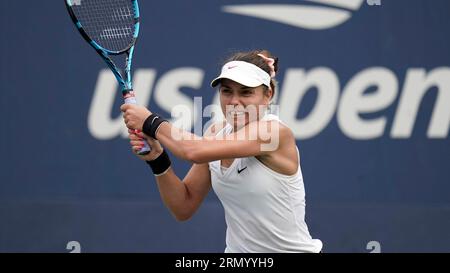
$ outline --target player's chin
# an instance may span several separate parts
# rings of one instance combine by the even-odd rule
[[[240,129],[244,127],[249,123],[249,119],[248,115],[244,115],[246,116],[232,116],[234,117],[228,116],[227,119],[228,123],[234,127],[235,131]]]

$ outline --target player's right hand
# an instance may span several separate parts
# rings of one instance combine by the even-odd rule
[[[133,130],[128,130],[130,142],[132,149],[132,150],[137,156],[143,160],[147,161],[151,161],[154,160],[160,156],[163,152],[163,148],[159,142],[159,141],[153,139],[149,137],[147,137],[141,132],[137,133]],[[138,153],[144,146],[144,141],[147,141],[151,149],[150,153],[145,155],[139,155]]]

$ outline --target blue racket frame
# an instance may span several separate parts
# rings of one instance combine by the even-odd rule
[[[64,0],[69,14],[73,22],[82,36],[96,51],[107,64],[115,76],[120,85],[125,103],[133,104],[137,104],[137,102],[133,91],[131,69],[135,45],[139,36],[140,26],[140,15],[138,1],[136,0],[130,0],[135,10],[134,23],[134,30],[133,39],[130,46],[120,51],[112,51],[104,48],[95,41],[91,39],[76,16],[73,7],[79,0]],[[113,61],[110,56],[121,55],[126,53],[126,61],[123,76],[120,70]],[[145,141],[145,146],[138,152],[141,156],[149,153],[151,149]]]
[[[108,66],[114,74],[122,89],[122,92],[132,91],[131,68],[135,45],[137,41],[139,35],[140,25],[140,15],[138,1],[136,0],[130,0],[135,8],[136,13],[134,19],[135,20],[134,35],[133,34],[134,39],[128,48],[121,51],[113,51],[106,49],[101,46],[96,42],[90,38],[84,29],[83,26],[76,17],[72,7],[73,7],[77,0],[65,0],[66,6],[68,10],[70,16],[73,22],[82,36],[96,51],[104,60]],[[123,76],[120,72],[120,70],[115,64],[110,57],[112,55],[120,55],[125,53],[127,55],[126,60],[125,72]]]

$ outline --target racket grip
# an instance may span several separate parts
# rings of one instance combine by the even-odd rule
[[[123,97],[126,104],[132,104],[137,105],[137,101],[133,90],[125,90],[127,91],[123,91]],[[147,142],[147,141],[144,140],[143,143],[144,143],[144,147],[143,147],[136,153],[139,155],[146,155],[150,153],[151,149],[151,148]],[[135,130],[135,133],[138,134],[141,132],[139,130]]]

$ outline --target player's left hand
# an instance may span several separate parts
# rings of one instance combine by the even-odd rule
[[[142,106],[130,104],[123,104],[120,109],[123,113],[123,117],[126,125],[129,129],[142,131],[144,122],[152,113],[146,108]]]

